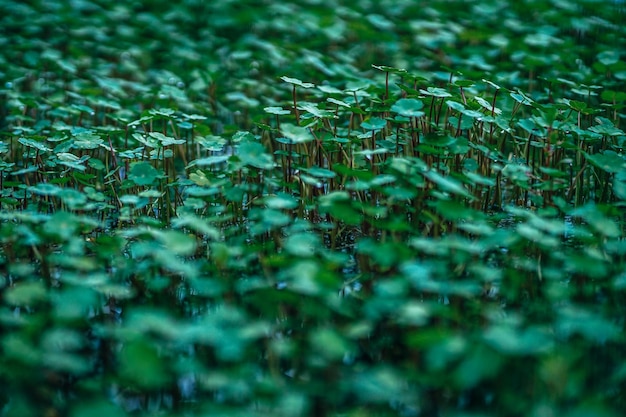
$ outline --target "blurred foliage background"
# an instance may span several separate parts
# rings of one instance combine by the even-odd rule
[[[0,1],[0,385],[0,416],[94,417],[136,415],[185,416],[617,416],[625,414],[624,318],[626,282],[625,216],[626,166],[624,155],[625,5],[619,1],[563,0],[484,1],[177,1]]]

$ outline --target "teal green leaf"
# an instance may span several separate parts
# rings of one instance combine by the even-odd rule
[[[371,131],[380,130],[386,127],[387,123],[388,122],[384,119],[376,117],[372,117],[360,123],[363,129]]]
[[[595,166],[601,169],[606,172],[612,173],[616,173],[621,171],[626,170],[626,159],[622,156],[611,150],[607,150],[603,152],[595,154],[590,154],[586,155],[587,160],[591,162]]]
[[[29,306],[41,301],[45,300],[49,297],[47,291],[42,281],[34,281],[30,282],[20,283],[5,290],[3,298],[7,304],[18,306]]]
[[[193,254],[196,249],[197,243],[194,235],[190,235],[179,231],[171,230],[161,231],[155,232],[155,235],[160,242],[169,250],[178,255],[185,256]]]
[[[283,76],[279,78],[288,83],[293,85],[298,86],[305,88],[311,88],[315,87],[315,84],[306,82],[304,82],[296,78],[286,77],[288,76]]]
[[[483,333],[483,339],[493,348],[505,354],[520,355],[525,355],[543,353],[550,351],[554,346],[554,342],[552,337],[550,331],[536,327],[532,327],[525,329],[518,329],[508,325],[497,325],[491,327]]]
[[[48,235],[57,237],[62,240],[68,240],[76,234],[80,223],[76,215],[63,211],[58,211],[50,217],[50,219],[44,224],[44,229]]]
[[[419,117],[424,116],[425,113],[421,110],[423,107],[423,102],[419,100],[410,98],[400,99],[391,107],[391,111],[398,113],[402,116],[409,117]]]
[[[274,168],[276,165],[271,154],[267,153],[263,145],[257,142],[253,142],[245,141],[240,144],[238,150],[238,155],[242,162],[247,165],[260,169],[267,170]]]
[[[132,181],[137,185],[142,186],[147,186],[152,184],[156,179],[161,177],[160,173],[148,162],[141,161],[143,162],[135,162],[131,164],[129,173],[128,178]]]
[[[142,339],[137,340],[125,343],[118,355],[119,361],[119,371],[122,377],[138,387],[146,389],[156,389],[164,387],[170,382],[165,366],[165,361],[159,355],[156,346]]]
[[[263,110],[268,113],[276,115],[283,115],[290,114],[290,110],[286,110],[281,107],[265,107]]]
[[[454,179],[449,176],[443,176],[435,171],[429,171],[423,174],[427,178],[439,187],[443,191],[458,195],[463,197],[472,199],[474,198],[470,192],[458,181]]]
[[[48,147],[44,144],[40,142],[30,139],[24,138],[20,138],[19,137],[18,142],[28,147],[30,147],[43,152],[48,152],[52,150],[52,149]]]
[[[281,125],[281,130],[283,135],[293,143],[296,144],[310,142],[314,140],[313,136],[310,132],[308,128],[285,123]]]

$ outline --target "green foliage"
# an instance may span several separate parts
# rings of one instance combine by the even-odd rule
[[[548,416],[618,416],[626,413],[626,367],[622,364],[626,286],[626,169],[624,121],[624,3],[620,1],[501,0],[340,2],[330,0],[178,2],[23,2],[2,0],[0,8],[0,252],[0,416],[256,416]]]

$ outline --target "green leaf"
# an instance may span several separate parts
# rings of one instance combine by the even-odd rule
[[[343,101],[332,98],[327,98],[327,101],[333,104],[335,104],[342,107],[350,108],[351,106],[347,103]]]
[[[531,105],[535,102],[533,100],[520,91],[516,91],[518,92],[511,92],[510,95],[514,100],[521,104],[526,105]]]
[[[452,95],[444,89],[437,87],[427,87],[427,89],[425,90],[421,89],[418,91],[422,94],[439,98],[451,97]]]
[[[587,160],[591,162],[595,166],[607,172],[612,173],[616,173],[622,171],[626,169],[626,159],[622,156],[611,150],[607,150],[603,152],[595,154],[587,154],[586,156]]]
[[[268,208],[277,210],[292,209],[296,208],[298,205],[298,200],[293,196],[289,194],[283,193],[278,193],[280,194],[265,197],[262,201]]]
[[[419,100],[410,98],[400,99],[391,107],[391,111],[395,112],[405,117],[419,117],[424,116],[425,113],[421,110],[423,107],[423,102]]]
[[[173,137],[167,136],[161,133],[157,132],[150,132],[148,135],[153,138],[157,140],[160,144],[160,145],[164,147],[176,144],[184,144],[186,141],[183,139],[176,139]]]
[[[445,102],[448,107],[454,110],[461,112],[464,110],[465,110],[465,106],[461,103],[454,101],[450,100],[446,100],[446,102]]]
[[[154,231],[153,233],[158,240],[169,250],[177,255],[186,256],[191,255],[195,252],[197,244],[195,236],[186,234],[179,231],[171,230],[165,231]]]
[[[320,118],[334,118],[334,119],[338,118],[333,111],[319,109],[317,104],[311,103],[306,102],[306,103],[298,103],[298,109],[302,110],[309,113],[315,117]]]
[[[372,117],[360,123],[363,129],[371,131],[380,130],[386,127],[387,123],[386,119],[382,119],[377,117]]]
[[[145,186],[152,185],[156,179],[161,178],[160,172],[152,166],[149,162],[141,161],[143,162],[137,162],[131,163],[128,178],[132,181],[137,185],[141,186]]]
[[[24,145],[24,146],[31,147],[40,151],[45,152],[49,152],[53,150],[44,144],[40,142],[30,139],[24,138],[20,138],[19,137],[18,142]]]
[[[313,141],[314,139],[308,128],[291,124],[285,123],[281,125],[282,134],[294,144],[304,143]]]
[[[257,142],[244,141],[240,144],[238,150],[237,154],[243,163],[250,166],[260,169],[267,170],[273,169],[276,165],[271,154],[267,153],[263,145]]]
[[[281,76],[280,79],[288,83],[293,85],[298,86],[305,88],[311,88],[315,87],[315,84],[306,82],[304,82],[296,78],[292,78],[285,76]]]
[[[204,158],[197,159],[193,161],[189,164],[187,168],[195,166],[209,166],[213,165],[220,164],[229,160],[230,155],[215,155]]]
[[[316,167],[312,167],[307,169],[302,170],[313,176],[319,178],[325,178],[327,179],[336,177],[336,173],[330,170],[325,168]]]
[[[430,170],[423,175],[435,184],[443,191],[458,195],[470,199],[474,199],[471,193],[458,181],[454,179],[449,176],[443,176],[435,171]]]
[[[618,51],[612,50],[607,50],[609,51],[605,51],[598,53],[597,58],[600,63],[606,66],[610,66],[615,64],[619,62],[620,57],[620,53]]]
[[[495,376],[503,365],[503,358],[499,355],[494,355],[493,351],[489,350],[485,347],[478,345],[472,349],[470,353],[466,355],[453,373],[454,380],[459,387],[464,388],[470,388],[476,386],[481,382]]]
[[[74,139],[72,147],[78,149],[95,149],[99,147],[104,143],[103,139],[98,135],[94,132],[86,130],[88,131],[82,131],[74,135]]]
[[[478,96],[477,96],[473,98],[475,99],[474,100],[480,104],[480,106],[487,110],[491,113],[492,112],[497,115],[501,114],[502,110],[496,107],[492,106],[492,103]]]
[[[40,301],[46,300],[48,297],[47,291],[42,281],[36,281],[34,282],[30,282],[20,283],[5,290],[3,298],[8,305],[21,306],[30,306],[35,304]]]
[[[626,200],[626,181],[621,181],[615,180],[613,183],[613,191],[616,197],[622,200]]]
[[[579,334],[594,343],[603,344],[608,341],[615,340],[621,336],[621,328],[609,319],[605,318],[598,314],[580,307],[570,306],[564,306],[558,309],[558,319],[556,322],[556,330],[558,335],[568,337],[574,334]]]
[[[525,329],[518,329],[508,325],[495,325],[486,330],[483,334],[484,340],[493,348],[505,354],[518,355],[528,355],[549,352],[554,346],[554,342],[550,333],[548,330],[536,327],[532,327]]]
[[[165,362],[158,352],[155,345],[142,339],[138,339],[124,344],[118,355],[120,376],[139,388],[148,389],[158,389],[166,386],[171,381],[166,371]]]
[[[110,401],[103,399],[97,400],[88,400],[76,401],[71,410],[70,417],[122,417],[127,416],[127,414],[122,407],[112,404]]]
[[[287,252],[295,256],[302,257],[309,257],[313,256],[321,245],[321,242],[318,235],[310,233],[296,233],[287,237],[284,247]]]
[[[192,214],[181,214],[180,216],[172,220],[172,226],[176,228],[187,228],[192,230],[203,235],[212,240],[218,240],[221,236],[219,229],[211,225],[206,219],[196,216]]]
[[[320,355],[331,360],[340,360],[350,349],[348,341],[341,335],[331,328],[320,328],[310,331],[309,338],[315,355]]]
[[[357,225],[361,223],[363,216],[361,212],[352,207],[350,197],[348,193],[344,191],[334,191],[319,198],[320,211],[324,213],[329,213],[336,218],[350,225]]]
[[[50,217],[50,219],[45,223],[44,228],[45,232],[50,236],[54,236],[62,240],[68,240],[77,234],[79,224],[80,224],[76,215],[63,211],[58,211]]]
[[[265,107],[263,110],[268,113],[276,115],[284,115],[292,113],[288,110],[286,110],[281,107]]]

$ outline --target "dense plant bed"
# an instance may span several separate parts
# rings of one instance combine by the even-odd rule
[[[620,416],[625,413],[626,221],[626,158],[624,154],[625,6],[620,1],[434,1],[425,6],[412,1],[342,2],[319,0],[292,2],[134,2],[0,2],[0,136],[0,416],[257,416]]]

